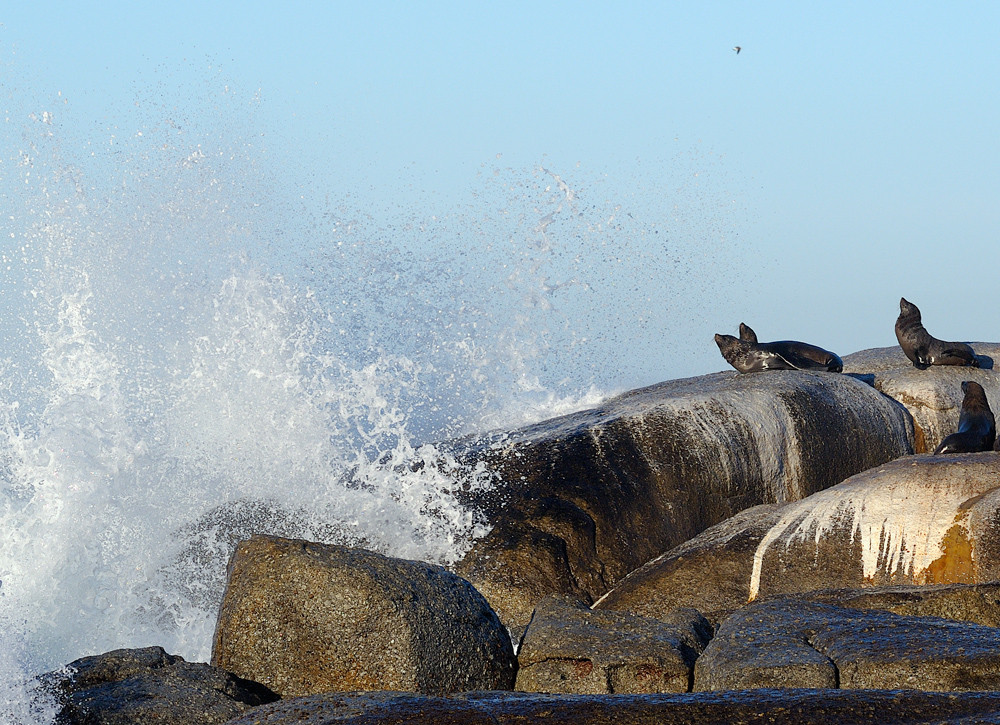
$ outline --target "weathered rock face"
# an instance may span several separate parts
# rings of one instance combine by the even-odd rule
[[[694,663],[711,637],[711,626],[695,609],[675,610],[660,621],[617,612],[592,611],[580,602],[563,597],[553,596],[545,599],[536,607],[518,652],[519,667],[516,689],[528,692],[599,694],[686,692],[690,690]]]
[[[756,725],[765,722],[771,725],[869,725],[874,722],[910,725],[995,722],[1000,716],[1000,692],[940,693],[914,691],[761,690],[750,692],[711,692],[633,696],[526,695],[519,693],[477,693],[451,698],[430,697],[390,693],[373,693],[366,695],[330,693],[273,703],[232,721],[232,725],[384,725],[402,723],[409,725],[522,725],[527,722],[548,725],[692,725]]]
[[[876,609],[864,610],[844,608],[792,597],[753,604],[728,617],[695,666],[695,690],[737,690],[758,688],[793,687],[860,689],[920,689],[932,691],[989,690],[1000,688],[1000,629],[931,617],[905,617]]]
[[[161,647],[151,647],[137,650],[120,650],[76,660],[69,665],[69,675],[60,671],[43,677],[63,706],[56,720],[65,725],[135,724],[146,725],[150,722],[183,725],[223,723],[258,706],[278,700],[277,695],[263,686],[202,663],[188,663],[183,658],[167,654]]]
[[[778,504],[765,504],[748,509],[708,529],[689,541],[659,556],[628,575],[613,589],[594,603],[594,609],[623,611],[658,619],[679,607],[693,607],[702,612],[714,625],[748,601],[748,584],[756,550],[762,538],[779,520],[783,507]]]
[[[968,379],[982,384],[993,412],[1000,412],[1000,369],[993,366],[993,360],[1000,361],[1000,343],[970,343],[985,367],[979,368],[948,366],[933,366],[925,370],[915,369],[898,346],[861,351],[844,357],[844,373],[854,375],[872,384],[876,389],[905,406],[913,418],[914,432],[914,453],[932,452],[945,437],[956,431],[963,397],[961,383]]]
[[[859,380],[837,374],[780,371],[757,374],[724,373],[661,384],[606,401],[601,407],[539,424],[463,452],[466,462],[483,461],[500,475],[497,490],[474,501],[495,525],[490,534],[478,542],[456,569],[484,593],[508,626],[524,626],[536,602],[551,593],[563,593],[593,602],[634,568],[742,510],[758,504],[793,501],[830,486],[855,473],[912,451],[912,425],[904,409]]]
[[[423,563],[392,559],[367,551],[257,535],[239,545],[230,563],[230,572],[215,635],[212,663],[262,683],[284,696],[339,690],[398,690],[437,694],[476,689],[512,689],[517,668],[509,636],[483,597],[469,583],[439,567]]]
[[[812,601],[859,609],[879,609],[906,616],[933,617],[970,622],[991,627],[1000,627],[1000,581],[985,584],[973,585],[958,584],[925,586],[909,585],[878,587],[860,590],[830,590],[806,593],[799,595]]]
[[[714,623],[758,596],[841,588],[857,589],[898,584],[985,583],[1000,579],[1000,511],[1000,453],[981,453],[946,456],[908,456],[855,476],[834,487],[788,505],[752,508],[638,568],[594,606],[654,617],[680,606],[697,607]]]
[[[905,457],[853,477],[835,487],[783,507],[780,518],[758,543],[749,583],[748,597],[835,587],[858,588],[875,585],[902,584],[977,583],[1000,580],[1000,538],[996,528],[1000,494],[1000,453],[985,453]]]

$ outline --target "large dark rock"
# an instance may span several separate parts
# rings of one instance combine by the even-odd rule
[[[594,609],[617,610],[654,618],[665,616],[680,607],[693,607],[699,610],[714,624],[747,603],[749,578],[753,568],[754,555],[762,538],[778,522],[783,506],[776,504],[768,504],[750,508],[708,529],[692,539],[652,560],[628,575],[613,589],[594,603]]]
[[[550,593],[564,593],[591,603],[641,564],[750,506],[795,500],[835,484],[853,474],[912,451],[912,424],[904,408],[859,380],[838,374],[779,371],[757,374],[724,373],[660,384],[613,398],[596,408],[531,426],[457,453],[467,464],[484,463],[498,474],[494,491],[469,496],[495,526],[457,566],[457,570],[483,592],[508,626],[524,626],[535,604]]]
[[[833,487],[786,505],[751,509],[716,526],[633,572],[594,606],[654,617],[680,606],[696,607],[714,622],[759,596],[841,588],[854,589],[893,585],[973,584],[1000,581],[1000,452],[938,456],[907,456],[857,475]]]
[[[694,663],[711,637],[711,626],[695,609],[677,610],[663,617],[669,622],[615,612],[594,611],[577,601],[553,595],[539,603],[526,630],[518,652],[519,667],[516,685],[518,690],[532,692],[595,694],[611,694],[669,692],[686,692],[690,690]]]
[[[339,690],[397,690],[436,694],[478,689],[510,689],[514,685],[516,662],[509,636],[486,601],[468,582],[434,565],[390,558],[367,551],[268,536],[256,536],[240,544],[233,556],[214,640],[212,663],[262,683],[284,696]]]
[[[757,603],[736,612],[723,623],[695,667],[695,690],[733,690],[782,687],[807,687],[857,689],[919,689],[933,691],[968,690],[992,690],[1000,688],[1000,629],[932,617],[906,617],[876,609],[846,608],[792,597]]]
[[[991,407],[995,413],[1000,412],[1000,369],[994,365],[994,360],[1000,361],[1000,343],[970,343],[984,367],[933,366],[925,370],[916,369],[905,356],[899,346],[860,351],[844,358],[844,372],[869,382],[879,391],[901,403],[912,416],[914,428],[914,453],[932,452],[947,435],[956,432],[963,395],[961,383],[969,379],[983,385]]]
[[[278,700],[277,695],[264,686],[202,663],[189,663],[180,657],[167,654],[161,647],[151,647],[142,649],[125,649],[75,660],[66,670],[43,676],[47,688],[52,690],[62,706],[55,722],[65,725],[148,725],[151,721],[168,725],[208,725],[225,722],[255,707]]]
[[[332,693],[299,698],[268,705],[232,721],[231,725],[520,725],[527,723],[547,725],[758,725],[765,722],[769,725],[869,725],[876,722],[909,725],[997,722],[1000,718],[1000,692],[936,693],[914,691],[760,690],[748,692],[712,692],[632,696],[626,695],[527,695],[516,693],[475,693],[453,698],[426,697],[396,693],[346,694]]]

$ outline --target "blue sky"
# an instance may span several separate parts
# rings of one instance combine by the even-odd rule
[[[599,339],[604,325],[616,349],[594,360],[629,371],[613,383],[631,385],[725,368],[711,337],[747,321],[763,339],[803,338],[841,353],[895,343],[892,328],[901,295],[920,305],[930,332],[945,339],[1000,340],[992,296],[996,286],[1000,129],[1000,57],[994,44],[1000,9],[996,3],[499,3],[403,2],[94,4],[37,2],[0,11],[0,68],[8,121],[32,104],[57,108],[76,127],[119,128],[126,132],[169,116],[210,136],[215,112],[225,121],[221,134],[252,138],[265,150],[269,182],[319,215],[330,198],[347,199],[388,227],[393,214],[447,213],[481,192],[483,168],[549,169],[577,191],[577,202],[644,215],[642,229],[665,228],[673,217],[679,265],[656,286],[643,281],[649,318],[641,329],[643,364],[613,357],[624,343],[609,330],[630,327],[637,308],[605,315],[587,331]]]

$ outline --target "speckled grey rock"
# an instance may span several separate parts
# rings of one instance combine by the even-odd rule
[[[916,369],[905,356],[898,346],[860,351],[844,358],[844,373],[866,381],[881,392],[902,404],[912,416],[914,428],[914,453],[932,452],[946,436],[956,432],[963,396],[961,382],[970,380],[980,383],[994,412],[1000,412],[1000,343],[974,342],[970,343],[984,367],[976,368],[957,366],[932,366],[925,370]]]
[[[840,374],[778,371],[755,374],[723,373],[659,384],[604,401],[601,406],[454,449],[459,459],[470,465],[482,463],[498,474],[495,488],[469,496],[493,527],[488,536],[477,542],[456,569],[482,592],[508,626],[524,626],[537,602],[550,593],[565,593],[592,603],[638,566],[743,510],[759,504],[793,501],[833,485],[855,473],[912,451],[912,423],[904,408],[861,381]]]
[[[232,725],[520,725],[707,725],[804,725],[869,725],[876,722],[903,725],[1000,722],[1000,692],[934,693],[912,691],[757,690],[745,692],[714,692],[643,695],[550,695],[511,693],[473,693],[452,698],[425,697],[396,693],[344,694],[334,693],[298,698],[265,706],[232,721]]]
[[[917,689],[935,691],[1000,689],[1000,629],[932,617],[905,617],[877,609],[863,610],[842,607],[791,597],[757,603],[736,612],[723,623],[695,667],[695,690],[729,690],[782,687],[811,687],[853,689]]]
[[[700,613],[692,609],[677,610],[664,617],[668,622],[611,611],[593,611],[581,602],[560,596],[552,596],[538,603],[517,652],[519,666],[516,689],[529,692],[608,694],[671,692],[690,691],[694,663],[711,637],[711,627]]]
[[[168,655],[160,646],[140,649],[125,649],[79,659],[70,664],[67,670],[45,675],[42,679],[62,705],[56,721],[62,725],[148,725],[151,721],[168,725],[210,725],[224,722],[255,707],[277,700],[277,695],[258,683],[248,681],[203,663],[189,663],[179,656]]]
[[[486,601],[467,581],[434,565],[390,558],[368,551],[267,536],[256,536],[240,544],[234,553],[215,635],[212,663],[264,684],[285,697],[327,691],[380,690],[386,689],[438,694],[477,689],[512,689],[517,666],[509,636]]]

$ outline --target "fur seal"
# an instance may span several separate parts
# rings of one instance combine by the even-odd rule
[[[799,370],[840,372],[844,369],[841,358],[834,353],[813,345],[796,341],[779,341],[759,344],[756,333],[748,326],[741,322],[739,339],[729,335],[715,334],[715,340],[724,358],[737,370],[742,373],[756,372],[768,370],[795,369]]]
[[[913,304],[901,297],[900,302],[900,314],[895,324],[895,333],[900,346],[907,357],[917,369],[925,369],[932,365],[953,365],[979,367],[979,361],[971,347],[964,342],[945,342],[931,336],[923,326],[919,309]]]
[[[978,382],[966,381],[961,384],[964,395],[957,432],[946,437],[934,452],[935,455],[942,454],[989,451],[993,449],[996,436],[995,417],[991,410],[983,388]]]

